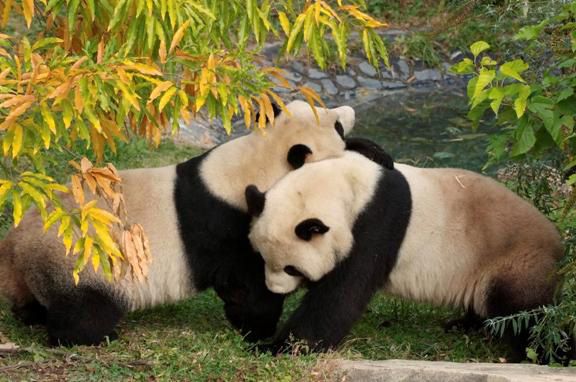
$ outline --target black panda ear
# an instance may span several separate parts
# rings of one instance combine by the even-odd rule
[[[297,144],[292,146],[288,152],[287,159],[288,163],[295,169],[299,168],[303,166],[306,160],[307,155],[312,154],[311,150],[308,146],[301,144]]]
[[[306,241],[310,241],[315,234],[324,234],[329,231],[330,228],[323,223],[320,219],[315,218],[311,218],[301,221],[295,228],[295,234],[301,239]]]
[[[335,129],[339,135],[344,141],[345,138],[344,134],[344,130],[343,126],[340,121],[337,120],[335,123]]]
[[[348,137],[344,139],[346,144],[346,150],[350,151],[354,151],[364,156],[383,167],[390,170],[394,169],[394,160],[391,155],[382,149],[379,145],[372,141],[368,139],[355,137]]]
[[[245,197],[248,209],[248,213],[252,216],[257,217],[261,214],[264,208],[265,204],[265,193],[260,192],[255,185],[248,185],[245,190]]]
[[[275,118],[279,116],[282,111],[282,110],[276,103],[272,102],[271,104]],[[260,110],[256,113],[255,120],[258,121],[260,116],[261,111]],[[267,117],[266,119],[266,123],[270,122],[269,121]]]

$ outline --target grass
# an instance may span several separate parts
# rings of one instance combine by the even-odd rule
[[[206,292],[180,304],[165,306],[133,313],[124,319],[119,328],[120,339],[99,347],[45,348],[45,331],[40,327],[27,327],[14,320],[6,306],[0,306],[0,325],[3,336],[18,344],[24,351],[0,358],[0,380],[58,380],[81,381],[118,380],[244,381],[293,381],[314,379],[323,380],[330,371],[322,367],[325,362],[334,358],[409,359],[487,362],[497,361],[504,353],[503,348],[480,334],[444,333],[442,323],[456,314],[450,310],[405,302],[380,296],[376,297],[339,352],[327,355],[289,356],[274,357],[264,354],[256,354],[249,350],[240,335],[231,329],[223,315],[221,303],[214,293]],[[299,295],[290,299],[292,308],[298,301]]]
[[[497,361],[504,351],[481,334],[444,333],[441,323],[457,314],[451,310],[404,302],[380,296],[376,297],[365,314],[338,352],[327,355],[287,356],[276,357],[252,352],[238,333],[231,329],[224,316],[221,302],[213,292],[207,292],[179,304],[163,306],[130,314],[121,323],[119,328],[120,340],[96,347],[52,348],[45,347],[45,328],[24,326],[13,318],[7,305],[0,305],[0,343],[11,341],[20,346],[20,351],[14,354],[0,356],[0,380],[85,381],[147,380],[218,381],[271,381],[323,380],[332,370],[324,366],[326,361],[335,358],[354,358],[387,359],[394,358],[463,361]],[[196,148],[176,146],[171,143],[163,143],[155,152],[142,143],[137,143],[120,149],[121,154],[112,158],[119,168],[160,166],[183,161],[201,152]],[[290,298],[286,314],[298,304],[299,295]]]

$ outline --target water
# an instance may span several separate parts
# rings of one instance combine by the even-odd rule
[[[466,115],[468,109],[466,96],[458,91],[449,91],[444,89],[429,91],[407,91],[386,96],[366,104],[356,106],[357,120],[353,135],[362,136],[376,141],[390,153],[397,161],[423,167],[457,167],[480,171],[487,160],[486,148],[488,141],[487,132],[494,127],[483,125],[476,132],[471,128],[471,124]]]

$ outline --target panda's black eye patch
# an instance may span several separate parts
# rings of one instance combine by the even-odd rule
[[[300,277],[305,277],[304,274],[297,269],[293,266],[287,266],[284,268],[284,272],[291,276]]]
[[[340,121],[336,121],[335,124],[335,129],[341,138],[344,139],[344,130],[342,124],[341,125]]]

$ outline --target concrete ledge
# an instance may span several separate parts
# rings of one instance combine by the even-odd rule
[[[576,382],[576,368],[553,368],[546,366],[542,366],[523,364],[466,363],[400,360],[367,361],[335,360],[333,366],[338,369],[346,382],[362,381],[373,382]]]

